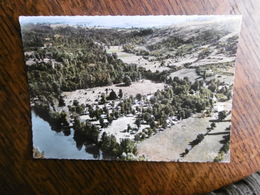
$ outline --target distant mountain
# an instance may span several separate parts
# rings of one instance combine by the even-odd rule
[[[148,37],[148,41],[147,43],[149,44],[160,41],[160,39],[165,39],[169,37],[175,37],[181,39],[185,41],[189,40],[190,38],[199,36],[204,33],[209,31],[218,33],[221,35],[234,34],[238,35],[240,28],[240,22],[241,21],[236,18],[232,18],[228,19],[220,19],[205,21],[191,21],[179,24],[168,26],[170,27],[163,28],[155,32],[152,36]],[[157,38],[160,37],[159,39]]]

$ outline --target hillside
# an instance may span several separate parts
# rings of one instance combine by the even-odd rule
[[[74,132],[73,138],[78,148],[85,145],[88,152],[93,146],[96,151],[102,150],[104,159],[139,160],[181,160],[204,161],[223,160],[224,156],[228,151],[229,143],[229,130],[234,68],[238,39],[238,23],[231,20],[219,21],[191,21],[162,28],[117,28],[87,27],[72,25],[48,24],[28,24],[22,28],[23,39],[30,91],[31,103],[36,113],[49,122],[52,130],[68,135],[72,127]],[[214,140],[214,151],[206,151],[211,154],[211,158],[192,152],[199,150],[203,151],[209,140]],[[172,153],[168,149],[176,148],[177,140],[183,140],[180,148]],[[151,147],[156,146],[157,155],[151,158]],[[158,144],[163,143],[168,147],[157,147],[153,140]],[[228,131],[223,131],[224,126]]]
[[[218,21],[190,22],[180,24],[160,29],[150,29],[154,32],[145,36],[140,43],[130,43],[124,47],[124,52],[132,53],[143,56],[153,62],[160,61],[160,65],[165,66],[174,66],[187,65],[185,67],[202,65],[223,62],[229,62],[234,61],[237,47],[239,27],[239,21],[234,19],[228,19],[230,20]]]

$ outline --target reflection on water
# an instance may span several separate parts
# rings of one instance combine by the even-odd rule
[[[76,143],[73,137],[74,131],[72,128],[64,129],[59,132],[53,130],[48,122],[44,120],[36,114],[34,110],[32,110],[32,120],[33,142],[33,146],[41,151],[44,151],[45,158],[68,159],[101,159],[101,153],[98,147],[94,145],[90,144]]]

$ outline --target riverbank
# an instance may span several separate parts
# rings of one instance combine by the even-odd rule
[[[44,158],[61,159],[87,159],[91,160],[98,159],[98,157],[99,153],[95,153],[91,154],[86,152],[86,148],[84,145],[80,145],[76,143],[73,137],[74,135],[74,130],[72,129],[69,130],[70,133],[66,135],[65,136],[63,132],[57,132],[51,129],[51,128],[50,124],[37,115],[36,115],[34,111],[33,110],[31,114],[32,118],[32,127],[33,143],[33,147],[38,149],[39,152],[42,153],[44,152]]]

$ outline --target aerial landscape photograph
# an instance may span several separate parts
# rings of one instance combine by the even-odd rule
[[[173,16],[23,16],[19,18],[21,29],[30,98],[32,127],[32,139],[33,143],[32,154],[34,158],[93,160],[146,161],[201,162],[230,162],[230,139],[232,102],[236,55],[238,46],[241,20],[241,16],[235,15],[215,15]]]

